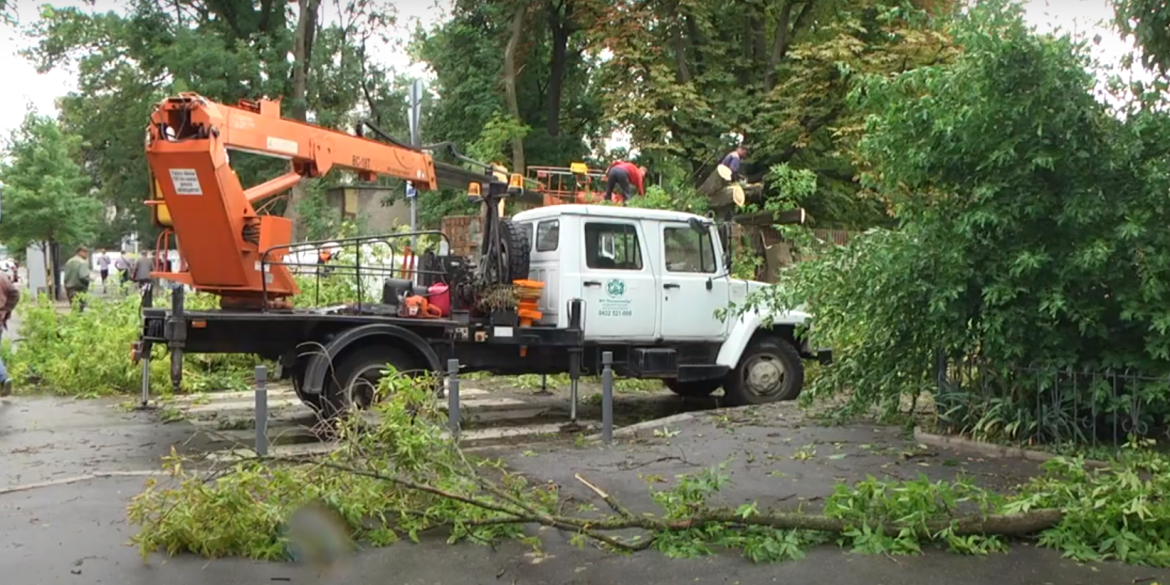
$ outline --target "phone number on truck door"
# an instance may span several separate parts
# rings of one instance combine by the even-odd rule
[[[628,317],[632,316],[632,309],[602,309],[597,312],[600,317]]]

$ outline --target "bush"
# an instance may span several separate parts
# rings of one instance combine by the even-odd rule
[[[130,361],[131,344],[137,340],[141,329],[140,296],[133,294],[122,297],[106,299],[91,296],[84,312],[59,312],[46,295],[34,302],[26,301],[17,307],[21,340],[15,344],[6,344],[4,361],[17,385],[31,384],[38,388],[59,394],[87,397],[136,392],[140,389],[141,367]],[[249,355],[198,354],[184,356],[184,388],[194,391],[247,388],[259,359]],[[170,394],[169,360],[157,358],[166,350],[156,349],[152,364],[152,394]],[[209,295],[194,294],[187,297],[187,306],[192,309],[207,308],[218,303],[218,299]]]
[[[1095,97],[1095,80],[1083,43],[1067,37],[1042,35],[1026,27],[1019,5],[987,0],[956,21],[953,36],[964,50],[951,65],[918,68],[892,79],[871,79],[855,92],[856,104],[872,114],[859,150],[865,162],[864,182],[886,200],[898,221],[897,231],[873,230],[786,273],[781,284],[758,300],[779,308],[806,304],[814,315],[813,345],[834,347],[836,362],[818,382],[816,392],[850,391],[855,408],[882,405],[888,410],[934,384],[939,358],[973,360],[996,370],[1033,367],[1136,371],[1151,377],[1170,375],[1170,307],[1164,302],[1170,283],[1170,208],[1163,203],[1170,188],[1170,115],[1139,108],[1122,121]],[[1086,391],[1078,401],[1106,413],[1119,407],[1111,396]],[[1020,403],[1033,405],[1052,398],[1040,385],[1021,384]],[[1146,398],[1154,404],[1167,404],[1164,393]]]

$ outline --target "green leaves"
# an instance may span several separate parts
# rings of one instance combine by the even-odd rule
[[[31,244],[60,243],[68,249],[74,245],[88,242],[101,218],[102,204],[87,193],[87,181],[73,157],[79,145],[76,137],[65,134],[54,120],[30,112],[10,140],[7,149],[8,161],[0,165],[0,181],[5,187],[3,217],[0,234],[10,249],[22,250]]]

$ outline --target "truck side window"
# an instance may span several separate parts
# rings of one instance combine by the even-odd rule
[[[587,222],[585,226],[585,241],[586,263],[588,268],[597,269],[641,270],[643,266],[640,245],[635,226],[627,224]]]
[[[536,227],[536,251],[541,252],[549,252],[558,250],[559,238],[559,220],[554,219],[552,220],[544,220],[538,223]]]
[[[688,227],[665,227],[664,232],[664,249],[666,270],[670,272],[705,273],[716,273],[715,257],[712,239],[709,231],[700,232]]]
[[[530,249],[534,242],[534,224],[530,222],[525,222],[527,223],[520,224],[520,230],[524,233],[526,238],[529,243]]]

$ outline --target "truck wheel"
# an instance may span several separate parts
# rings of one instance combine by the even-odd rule
[[[681,382],[676,379],[668,379],[664,381],[667,387],[676,394],[685,397],[704,397],[708,396],[720,388],[724,383],[723,378],[715,378],[715,379],[692,381]]]
[[[799,354],[791,344],[780,337],[766,336],[752,342],[741,357],[738,365],[728,375],[725,387],[726,403],[735,406],[793,400],[797,398],[802,389],[804,372]]]
[[[365,409],[371,406],[375,401],[378,384],[388,364],[400,371],[407,371],[414,368],[413,360],[408,355],[397,348],[385,345],[371,345],[358,348],[342,354],[337,364],[327,376],[324,400],[322,400],[323,414],[331,418],[352,408]]]
[[[529,279],[530,267],[530,251],[531,245],[525,232],[510,221],[500,221],[501,239],[504,245],[504,252],[509,273],[507,281],[524,280]]]

